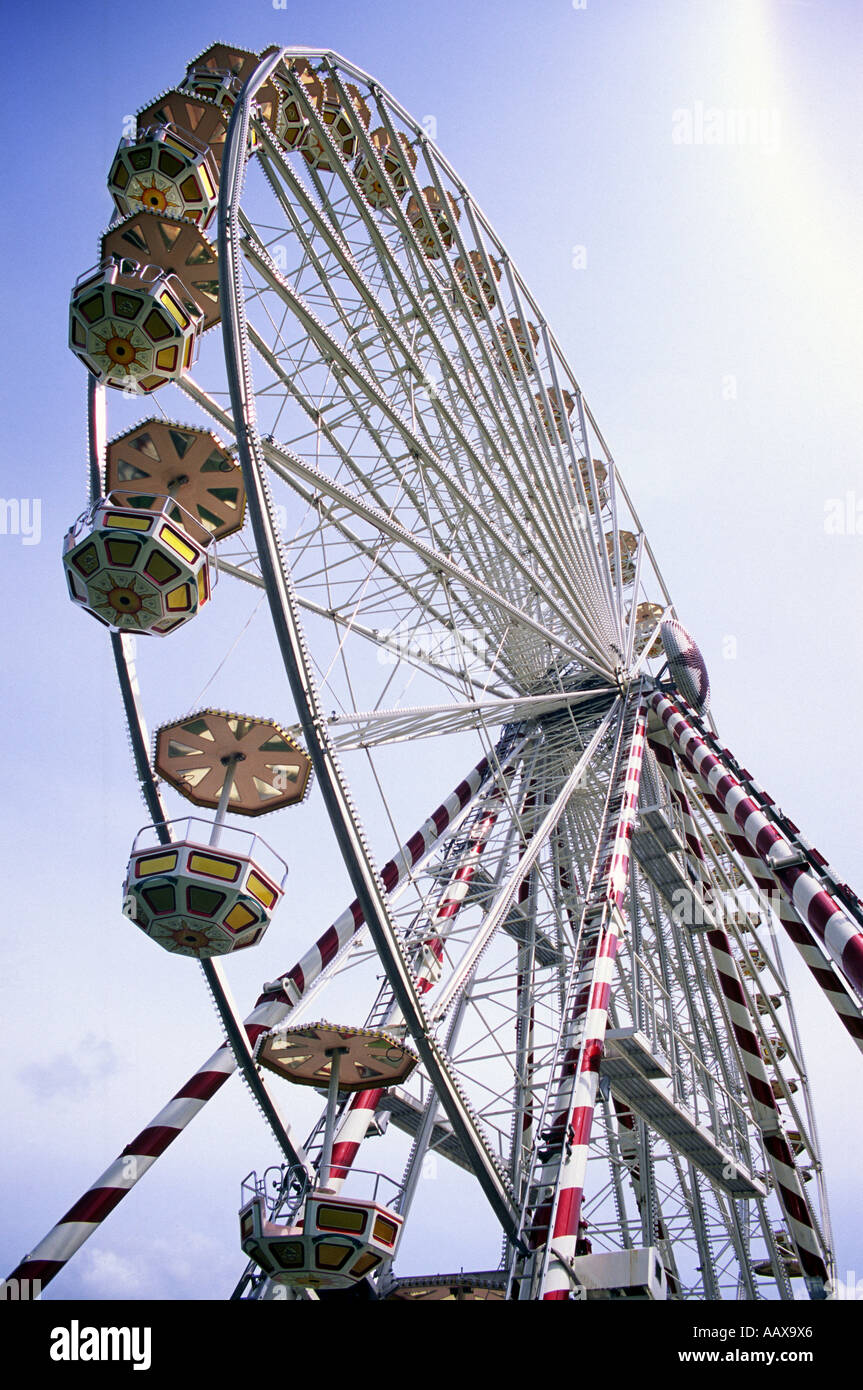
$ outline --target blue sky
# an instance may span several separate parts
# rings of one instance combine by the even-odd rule
[[[197,979],[136,937],[119,916],[119,890],[131,837],[145,817],[134,788],[105,636],[67,603],[59,560],[62,535],[85,504],[85,377],[66,347],[68,288],[93,262],[110,207],[103,183],[126,116],[179,79],[192,55],[220,37],[257,50],[273,43],[327,45],[375,75],[417,118],[434,117],[438,142],[502,237],[567,353],[630,489],[683,620],[700,642],[710,669],[719,734],[852,885],[863,885],[859,829],[863,757],[856,727],[861,676],[860,570],[863,547],[860,231],[861,11],[855,3],[766,0],[589,0],[583,8],[562,0],[439,0],[430,13],[399,3],[181,3],[152,0],[145,23],[121,6],[43,4],[5,19],[13,129],[6,163],[4,388],[8,421],[3,496],[21,499],[31,534],[0,534],[6,637],[3,839],[15,892],[6,930],[4,1111],[14,1119],[3,1157],[3,1258],[9,1266],[37,1239],[210,1051],[219,1032]],[[228,1089],[57,1282],[57,1296],[202,1296],[237,1273],[232,1243],[239,1178],[257,1160],[255,1124],[239,1087]],[[863,1269],[857,1154],[861,1145],[859,1056],[792,963],[828,1173],[841,1270]],[[236,965],[235,990],[242,1001],[285,959],[283,951]],[[204,646],[190,636],[175,687],[197,693],[207,674]],[[316,897],[315,935],[350,896],[337,876]],[[751,113],[745,140],[733,122],[737,111]]]

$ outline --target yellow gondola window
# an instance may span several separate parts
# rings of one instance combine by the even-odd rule
[[[198,551],[180,535],[168,525],[163,525],[159,533],[160,538],[183,559],[188,563],[194,563],[198,557]]]
[[[177,866],[177,851],[172,852],[140,856],[136,862],[135,871],[138,878],[169,872]]]
[[[111,512],[105,514],[105,524],[113,528],[119,528],[144,532],[149,530],[152,524],[153,518],[122,512]]]
[[[88,323],[93,323],[104,316],[104,305],[103,298],[101,293],[97,293],[84,300],[77,306],[80,312]]]
[[[143,324],[144,330],[154,342],[159,342],[171,336],[173,331],[162,315],[155,308],[148,315]]]
[[[253,871],[249,875],[247,883],[247,891],[260,902],[268,910],[272,908],[276,900],[276,892]]]
[[[382,1216],[378,1215],[375,1220],[373,1231],[374,1238],[389,1246],[394,1244],[398,1229],[396,1223]]]
[[[316,1266],[321,1269],[335,1271],[340,1270],[347,1262],[354,1253],[354,1247],[331,1241],[322,1241],[315,1247],[315,1256]]]
[[[190,871],[199,873],[233,883],[238,878],[241,865],[236,861],[195,852],[190,855],[188,863]]]
[[[157,584],[162,585],[176,578],[180,572],[179,567],[156,550],[148,561],[144,571],[146,575],[154,580]]]
[[[141,542],[133,539],[117,538],[110,538],[105,541],[106,553],[111,564],[122,567],[130,567],[134,565],[142,549]]]
[[[363,1210],[335,1205],[322,1205],[318,1207],[316,1219],[318,1228],[324,1230],[331,1230],[359,1235],[363,1233],[367,1222],[368,1213]]]
[[[174,611],[187,611],[192,605],[192,593],[189,584],[180,584],[166,595],[166,605],[169,610]]]
[[[241,903],[236,903],[223,920],[225,925],[232,931],[240,931],[252,924],[257,920],[255,915]]]

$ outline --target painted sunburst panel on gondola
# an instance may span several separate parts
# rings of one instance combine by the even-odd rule
[[[116,259],[108,255],[97,268],[81,277],[73,291],[70,308],[69,344],[74,352],[100,383],[128,392],[150,394],[187,371],[193,362],[205,320],[204,312],[190,300],[183,281],[168,271],[140,265],[127,257]]]
[[[154,127],[137,140],[124,139],[119,146],[108,180],[108,188],[122,217],[144,211],[163,213],[189,221],[203,229],[213,220],[218,204],[218,172],[212,151],[191,134],[170,125]]]

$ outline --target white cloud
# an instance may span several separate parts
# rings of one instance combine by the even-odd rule
[[[18,1070],[18,1079],[37,1097],[50,1099],[61,1095],[80,1097],[90,1092],[96,1083],[113,1074],[118,1068],[118,1058],[114,1048],[108,1039],[89,1034],[80,1039],[74,1050],[57,1054],[48,1062],[30,1063]]]
[[[112,1250],[95,1248],[87,1251],[81,1276],[82,1281],[96,1299],[140,1298],[146,1295],[148,1281],[146,1273],[130,1260]]]

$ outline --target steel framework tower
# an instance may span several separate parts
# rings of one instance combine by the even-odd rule
[[[181,84],[147,106],[108,177],[117,210],[97,265],[73,290],[69,343],[89,369],[91,505],[66,542],[70,597],[109,626],[137,773],[153,824],[131,851],[124,911],[167,950],[199,959],[226,1039],[14,1272],[50,1281],[237,1069],[269,1123],[284,1164],[243,1186],[237,1297],[298,1299],[363,1294],[394,1299],[793,1298],[796,1279],[819,1299],[833,1274],[830,1223],[814,1116],[779,943],[789,937],[846,1030],[863,1046],[863,907],[715,735],[704,661],[680,622],[616,465],[549,327],[487,220],[425,132],[373,79],[330,51],[272,50],[261,56],[216,44],[192,62]],[[129,634],[171,635],[209,603],[216,573],[227,604],[262,592],[297,714],[293,726],[207,708],[164,726],[150,748]],[[302,803],[310,786],[327,810],[333,837],[320,853],[342,858],[355,899],[318,938],[293,941],[294,964],[267,983],[244,1021],[235,1012],[220,956],[260,941],[287,890],[283,860],[232,820]],[[405,1224],[419,1211],[445,1227],[449,1190],[468,1186],[493,1214],[502,1241],[482,1268],[465,1273],[455,1228],[450,1269],[405,1273],[397,1255]],[[105,398],[169,395],[173,387],[195,425],[158,413],[108,439]],[[293,1082],[327,1097],[305,1134],[285,1119],[298,1095]],[[212,821],[170,819],[173,794],[216,812]],[[421,1174],[432,1153],[450,1174],[431,1196]],[[462,748],[465,772],[451,792],[437,773]],[[395,846],[380,868],[369,843]]]

